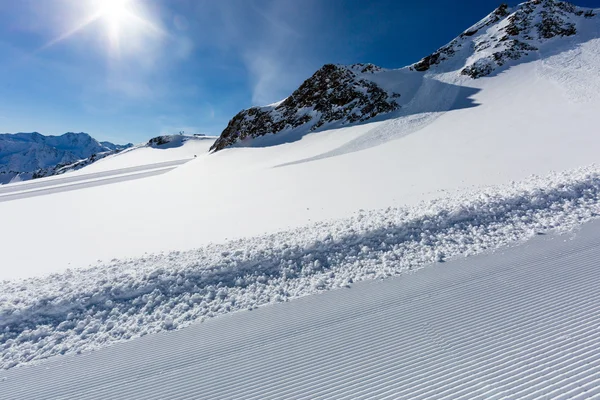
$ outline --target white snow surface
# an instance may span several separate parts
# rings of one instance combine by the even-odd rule
[[[40,196],[98,186],[111,184],[145,178],[165,173],[174,169],[178,166],[190,161],[190,158],[181,160],[168,161],[152,164],[147,164],[125,168],[109,170],[103,170],[94,173],[76,174],[68,174],[52,177],[52,179],[37,179],[32,182],[28,182],[20,184],[11,184],[0,187],[0,202],[13,201],[21,199]]]
[[[0,284],[0,319],[1,367],[9,368],[61,354],[77,353],[155,332],[183,327],[193,322],[239,310],[245,310],[350,285],[354,282],[400,275],[432,263],[479,253],[522,241],[540,233],[569,230],[600,215],[600,168],[591,166],[543,178],[534,177],[524,182],[481,190],[474,193],[423,203],[415,207],[390,208],[373,211],[362,211],[352,218],[321,222],[298,229],[211,245],[185,252],[178,251],[110,262],[87,269],[70,270],[63,273]]]
[[[154,147],[144,144],[135,146],[120,153],[108,156],[84,167],[61,174],[29,181],[17,182],[0,187],[0,202],[12,201],[81,189],[130,181],[158,175],[170,171],[191,160],[199,153],[205,153],[214,141],[215,137],[197,137],[176,135],[173,141],[164,146]]]
[[[289,302],[216,318],[182,329],[147,336],[82,355],[59,356],[38,365],[0,371],[0,392],[5,400],[91,399],[106,398],[137,400],[170,399],[441,399],[463,400],[484,399],[599,399],[600,331],[597,326],[600,292],[597,283],[600,278],[600,224],[597,220],[567,235],[541,235],[522,245],[496,252],[442,263],[397,278],[356,283],[349,289],[335,290]]]

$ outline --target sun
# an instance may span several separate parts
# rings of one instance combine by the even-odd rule
[[[165,36],[165,32],[153,20],[143,5],[139,0],[72,0],[84,5],[84,14],[75,18],[69,23],[70,27],[65,30],[62,34],[52,40],[41,48],[44,49],[70,38],[99,23],[104,26],[104,33],[99,36],[104,42],[109,54],[118,57],[125,52],[132,54],[131,47],[143,48],[142,41]]]
[[[127,17],[130,13],[128,6],[129,0],[103,0],[100,6],[99,12],[102,18],[106,20],[111,23],[119,23]]]
[[[127,25],[131,26],[133,21],[131,21],[135,16],[128,8],[129,4],[129,0],[102,0],[97,11],[98,18],[106,23],[107,32],[111,50],[113,52],[119,52],[119,51],[123,28]]]

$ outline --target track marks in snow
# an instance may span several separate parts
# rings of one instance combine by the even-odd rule
[[[40,179],[23,183],[13,184],[9,184],[0,186],[0,194],[11,193],[16,191],[20,191],[44,188],[49,186],[53,186],[76,182],[83,180],[91,180],[106,177],[155,169],[179,166],[191,160],[189,159],[177,160],[136,166],[85,174],[70,174]]]
[[[103,185],[137,179],[162,174],[172,170],[178,166],[187,162],[191,159],[186,159],[152,164],[87,174],[70,175],[58,178],[36,180],[28,183],[13,185],[4,185],[0,186],[0,202],[8,201],[37,196]]]
[[[549,57],[542,58],[541,62],[537,64],[537,72],[538,76],[556,83],[564,92],[566,97],[573,103],[585,103],[594,101],[600,91],[600,83],[597,78],[600,74],[600,39],[596,38]]]
[[[347,290],[337,290],[291,302],[210,320],[178,331],[147,336],[84,355],[59,357],[40,365],[0,372],[0,388],[7,399],[91,399],[100,398],[157,399],[397,399],[486,399],[597,398],[598,392],[600,332],[597,328],[599,319],[600,293],[597,282],[600,277],[600,223],[594,221],[567,240],[562,236],[539,236],[526,244],[490,254],[438,264],[398,278],[360,283]]]

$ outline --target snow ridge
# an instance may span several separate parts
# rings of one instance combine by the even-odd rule
[[[56,355],[87,351],[154,332],[183,327],[191,323],[227,313],[291,299],[337,288],[347,287],[356,281],[382,278],[404,274],[432,263],[493,250],[551,230],[566,231],[598,216],[600,212],[600,167],[591,166],[542,178],[533,177],[524,182],[489,188],[476,192],[424,203],[416,207],[361,211],[352,218],[319,223],[290,231],[210,245],[190,251],[148,255],[142,258],[115,260],[108,264],[44,277],[0,283],[0,368],[10,368]]]

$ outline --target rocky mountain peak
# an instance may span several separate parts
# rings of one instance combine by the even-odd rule
[[[238,141],[293,129],[306,124],[310,126],[309,130],[314,130],[328,123],[336,122],[342,124],[364,121],[379,114],[395,111],[399,106],[395,100],[400,94],[387,92],[369,78],[385,70],[373,64],[355,64],[347,66],[342,65],[326,64],[317,71],[287,98],[275,106],[255,107],[241,111],[230,122],[211,149],[217,151],[233,144]]]
[[[467,52],[468,60],[466,65],[461,69],[460,73],[475,79],[490,74],[509,60],[517,60],[537,50],[540,45],[547,41],[556,37],[572,36],[577,33],[578,20],[595,17],[593,10],[581,8],[567,2],[554,0],[531,0],[512,8],[503,4],[478,23],[464,32],[451,42],[411,66],[413,70],[424,72],[455,57],[457,53]]]

